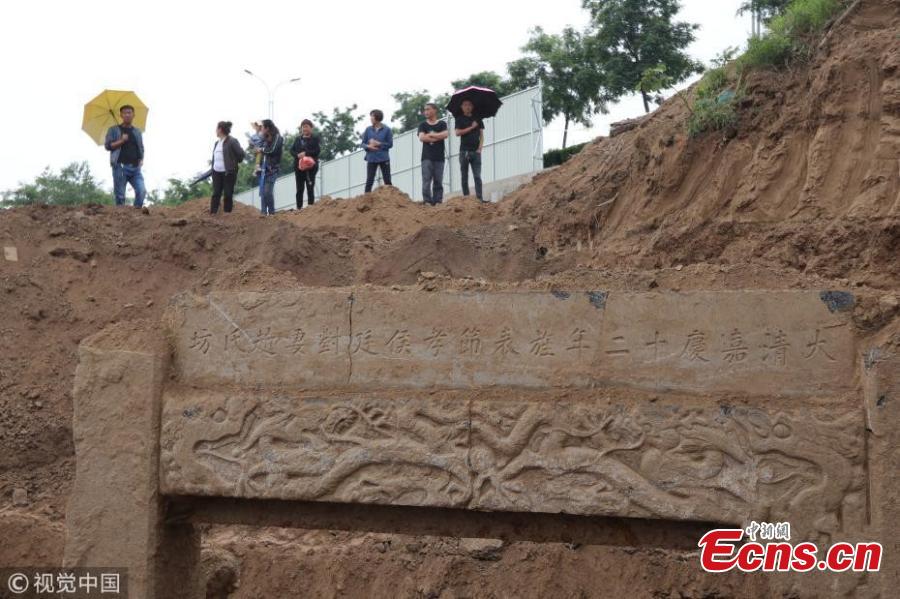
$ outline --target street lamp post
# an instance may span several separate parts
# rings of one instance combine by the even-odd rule
[[[273,88],[263,79],[245,67],[244,72],[253,77],[262,83],[266,89],[268,97],[268,119],[274,119],[274,100],[275,94],[279,88],[286,84],[289,84],[299,82],[301,78],[297,77],[282,81]]]

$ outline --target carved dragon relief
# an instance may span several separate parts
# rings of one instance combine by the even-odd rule
[[[478,404],[473,405],[473,442],[469,454],[474,473],[472,508],[541,511],[684,519],[740,523],[751,519],[790,519],[798,530],[828,534],[840,529],[845,496],[863,491],[861,422],[851,414],[830,418],[780,412],[770,415],[761,410],[741,408],[615,407],[599,410],[587,403],[550,405]]]
[[[312,399],[301,402],[238,400],[232,399],[197,426],[184,426],[183,434],[163,451],[164,477],[190,484],[190,492],[202,494],[204,489],[220,490],[224,484],[237,496],[375,503],[446,506],[465,505],[469,499],[468,470],[464,461],[467,426],[464,406],[448,407],[395,401],[357,400],[337,404]],[[164,439],[171,432],[171,428],[164,430]]]
[[[829,416],[826,410],[768,412],[753,408],[684,407],[649,404],[608,406],[585,401],[541,402],[384,399],[355,397],[340,399],[265,399],[245,395],[211,402],[207,396],[196,405],[215,406],[210,414],[200,408],[165,414],[162,463],[164,492],[329,501],[700,520],[739,523],[752,519],[787,520],[804,535],[829,534],[841,529],[847,496],[864,492],[862,423],[852,414]]]

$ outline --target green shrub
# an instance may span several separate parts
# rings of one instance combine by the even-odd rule
[[[787,8],[784,13],[773,20],[769,29],[774,33],[793,37],[797,37],[816,33],[822,29],[843,4],[838,0],[794,0]]]
[[[786,65],[792,56],[794,45],[791,39],[785,34],[771,32],[763,36],[751,38],[748,42],[748,50],[737,59],[737,68],[741,72],[749,68],[782,67]]]
[[[688,119],[688,132],[691,138],[707,131],[724,129],[736,125],[738,117],[735,107],[735,98],[738,92],[733,89],[731,67],[723,63],[719,66],[708,70],[695,88],[695,100],[690,107],[691,113]]]
[[[736,98],[733,96],[720,102],[715,98],[700,98],[694,104],[692,113],[688,121],[688,132],[691,138],[708,131],[721,130],[737,125],[738,116],[735,107]]]
[[[543,156],[543,165],[545,169],[553,166],[561,165],[574,155],[581,151],[581,150],[587,143],[583,143],[581,144],[575,145],[562,149],[555,149],[545,152]]]
[[[699,82],[696,88],[696,96],[699,98],[714,98],[728,85],[729,77],[725,67],[708,69]]]
[[[746,51],[734,61],[734,70],[727,64],[733,53],[726,52],[713,68],[706,73],[695,89],[695,100],[688,123],[688,132],[692,137],[707,131],[725,129],[736,125],[738,118],[736,110],[737,97],[741,92],[740,85],[741,77],[746,70],[757,68],[779,68],[788,65],[792,60],[808,56],[812,50],[815,37],[846,2],[846,0],[792,0],[781,13],[770,20],[768,32],[761,36],[750,38]],[[730,74],[735,72],[739,75],[737,87],[732,93],[725,94],[731,83]]]
[[[788,64],[792,58],[808,55],[810,38],[821,30],[841,7],[841,0],[793,0],[784,13],[773,18],[769,27],[769,32],[762,36],[749,39],[747,51],[738,60],[738,70],[749,68],[781,67]]]

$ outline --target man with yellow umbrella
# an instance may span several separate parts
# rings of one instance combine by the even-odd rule
[[[144,152],[143,138],[140,126],[145,126],[147,112],[147,108],[133,92],[106,90],[85,106],[83,128],[98,144],[102,143],[109,153],[113,176],[115,203],[120,206],[125,204],[126,185],[130,184],[135,193],[134,207],[138,208],[142,207],[146,192],[142,171]]]

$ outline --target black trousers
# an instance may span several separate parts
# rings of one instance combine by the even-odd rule
[[[385,185],[391,185],[391,176],[390,161],[386,161],[382,162],[367,162],[367,175],[365,187],[365,193],[371,192],[374,182],[377,170],[380,166],[384,186]]]
[[[296,192],[296,206],[298,210],[302,208],[303,204],[304,190],[305,188],[308,199],[307,204],[309,207],[315,203],[314,189],[316,177],[319,168],[318,164],[311,169],[305,171],[295,170]]]
[[[220,201],[224,195],[224,212],[228,213],[232,212],[234,191],[237,175],[237,171],[229,172],[219,172],[213,171],[212,177],[213,187],[213,192],[211,197],[210,212],[212,214],[218,213]]]
[[[462,196],[469,196],[468,174],[470,165],[472,170],[475,187],[475,191],[477,199],[483,201],[482,182],[481,174],[482,168],[481,153],[476,151],[462,150],[459,155],[459,159],[461,178]]]

